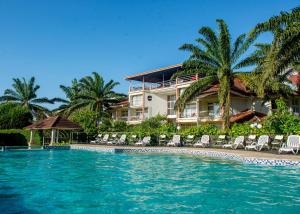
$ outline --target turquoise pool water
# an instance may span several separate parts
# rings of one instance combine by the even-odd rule
[[[237,162],[198,157],[174,155],[152,154],[118,154],[71,150],[64,151],[0,152],[0,213],[137,213],[273,213],[300,213],[300,168],[270,167],[241,164]]]

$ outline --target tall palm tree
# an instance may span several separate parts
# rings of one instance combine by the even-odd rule
[[[47,113],[50,111],[45,107],[40,104],[53,104],[53,101],[45,97],[39,98],[37,98],[37,92],[40,87],[40,86],[35,84],[35,78],[33,77],[32,76],[28,82],[24,77],[23,79],[15,78],[13,79],[13,83],[12,85],[13,89],[7,89],[4,91],[4,95],[0,97],[0,102],[10,102],[17,103],[29,109],[32,113],[35,118],[40,115],[42,115]]]
[[[233,44],[231,41],[231,37],[226,23],[222,20],[217,20],[218,28],[218,32],[216,32],[209,27],[203,27],[199,30],[200,38],[196,39],[198,45],[186,44],[180,47],[180,50],[185,50],[191,52],[189,59],[183,63],[183,70],[175,75],[194,74],[198,73],[204,77],[196,81],[189,86],[178,99],[175,106],[177,109],[182,110],[186,104],[202,92],[210,87],[213,83],[220,82],[220,89],[218,95],[221,115],[222,115],[224,121],[223,128],[228,128],[229,124],[230,102],[231,102],[230,93],[231,86],[233,85],[233,80],[236,75],[237,69],[240,68],[241,58],[252,42],[252,39],[248,38],[245,34],[239,35]]]
[[[81,108],[88,108],[98,113],[100,117],[107,114],[106,110],[112,105],[127,97],[123,94],[117,93],[112,90],[120,83],[111,80],[106,84],[104,80],[98,73],[94,72],[93,71],[92,76],[87,76],[83,78],[79,81],[79,85],[80,91],[78,95],[71,103],[69,110],[71,112]]]
[[[54,98],[53,101],[62,103],[58,108],[53,110],[56,114],[62,114],[66,116],[68,116],[73,112],[69,111],[72,110],[72,107],[74,103],[79,95],[81,90],[80,87],[79,83],[77,79],[73,79],[71,83],[71,86],[68,86],[60,85],[60,89],[64,92],[66,99],[58,98]]]
[[[264,86],[269,79],[276,78],[277,75],[280,75],[287,71],[287,69],[299,65],[300,57],[300,7],[298,7],[293,9],[290,13],[286,12],[281,12],[280,15],[271,18],[265,22],[258,24],[250,34],[250,38],[254,39],[263,33],[268,32],[273,33],[273,40],[270,45],[266,46],[267,50],[263,58],[258,59],[254,57],[244,62],[247,64],[257,64],[256,72],[262,74],[260,84],[259,83],[260,96],[264,96],[266,91]]]
[[[269,55],[272,48],[272,44],[264,43],[259,43],[254,45],[257,49],[243,62],[245,67],[246,65],[251,66],[255,66],[254,72],[241,74],[241,77],[248,88],[254,92],[258,95],[258,97],[262,98],[264,102],[273,101],[279,98],[287,98],[293,95],[293,91],[291,87],[290,88],[291,82],[289,79],[289,75],[294,70],[288,69],[274,76],[270,76],[264,83],[262,86],[261,81],[263,79],[265,74],[262,68]],[[271,103],[271,109],[271,112],[273,108]]]

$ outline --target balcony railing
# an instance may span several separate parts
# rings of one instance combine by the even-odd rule
[[[121,121],[127,121],[128,120],[128,116],[122,116],[124,117],[120,117],[116,118],[116,120]]]
[[[144,83],[136,82],[130,86],[130,92],[145,90],[149,90],[165,88],[171,87],[176,85],[176,83],[178,84],[182,84],[194,81],[198,79],[198,76],[194,74],[190,75],[188,75],[180,76],[175,79],[172,79],[160,82],[150,83]]]

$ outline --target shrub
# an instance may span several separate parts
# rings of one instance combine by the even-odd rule
[[[31,124],[32,119],[32,115],[29,110],[24,107],[20,106],[19,104],[11,103],[3,103],[5,104],[0,104],[0,129],[20,129],[25,127],[26,126]]]
[[[262,128],[251,128],[251,123],[249,122],[245,122],[247,123],[241,123],[243,124],[236,123],[232,125],[231,130],[230,128],[227,132],[229,136],[233,136],[235,137],[241,135],[248,136],[246,135],[254,134],[258,135],[269,134],[274,134],[274,132],[271,132],[266,126],[262,125]]]
[[[148,135],[153,135],[157,136],[161,134],[165,134],[170,135],[170,134],[175,132],[176,130],[176,125],[168,121],[166,117],[159,115],[158,116],[147,119],[140,124],[134,125],[135,126],[130,126],[128,130],[141,137]]]
[[[98,127],[98,131],[101,132],[126,132],[128,127],[127,128],[127,123],[124,121],[116,121],[109,119],[105,119],[101,122],[103,123]]]
[[[205,134],[212,135],[217,135],[222,133],[223,132],[214,125],[210,124],[206,124],[204,125],[195,126],[193,127],[184,129],[180,131],[180,134],[184,136],[191,135],[193,135],[199,137]]]
[[[279,134],[290,134],[294,133],[295,134],[299,134],[300,126],[300,121],[299,117],[294,116],[292,113],[290,113],[284,101],[280,99],[279,98],[276,102],[277,109],[272,115],[267,117],[265,120],[263,124],[269,132]]]
[[[27,146],[30,139],[30,132],[29,130],[13,129],[9,129],[5,130],[0,130],[0,146]],[[41,142],[38,133],[35,133],[34,138],[34,143],[38,145],[40,145]]]
[[[77,123],[83,128],[85,133],[89,135],[93,135],[97,134],[97,128],[98,114],[95,112],[87,109],[83,109],[73,113],[69,118],[72,121]]]

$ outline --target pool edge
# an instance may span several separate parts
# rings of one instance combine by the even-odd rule
[[[181,148],[166,148],[162,147],[158,148],[154,148],[140,147],[136,148],[126,147],[122,148],[108,147],[97,147],[93,146],[93,147],[86,145],[71,145],[70,149],[77,150],[95,151],[100,152],[105,152],[118,153],[122,152],[129,153],[159,153],[180,154],[184,154],[201,156],[217,158],[223,159],[234,160],[247,164],[251,164],[269,166],[287,166],[300,167],[300,161],[296,161],[280,159],[269,159],[263,158],[247,157],[243,157],[237,154],[227,153],[223,151],[211,151],[207,150],[207,151],[196,150]]]

